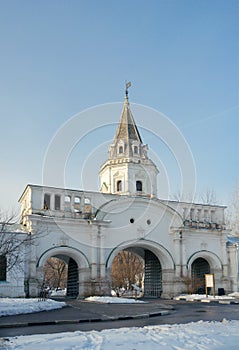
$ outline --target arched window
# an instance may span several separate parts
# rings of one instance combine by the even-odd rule
[[[138,154],[138,146],[134,146],[134,154]]]
[[[7,260],[5,255],[0,255],[0,281],[6,281],[6,277],[7,265]]]
[[[142,192],[142,181],[137,180],[136,183],[136,191],[138,192]]]
[[[118,181],[117,182],[117,192],[121,192],[122,190],[122,181],[120,180]]]
[[[119,146],[119,154],[122,154],[123,152],[123,146]]]

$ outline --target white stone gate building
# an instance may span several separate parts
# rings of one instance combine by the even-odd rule
[[[27,185],[19,201],[22,207],[21,216],[22,224],[32,236],[39,236],[38,243],[31,246],[31,252],[26,257],[25,279],[26,293],[31,296],[37,296],[43,279],[43,267],[49,257],[58,257],[68,263],[68,277],[67,292],[68,296],[103,295],[110,294],[112,261],[120,250],[133,251],[145,260],[144,294],[149,296],[170,298],[186,290],[186,280],[191,279],[196,291],[202,290],[205,285],[197,286],[195,280],[207,273],[213,273],[215,277],[215,286],[229,292],[238,291],[238,275],[237,244],[227,244],[228,232],[225,227],[224,206],[196,204],[182,202],[161,200],[157,198],[157,177],[158,171],[154,163],[148,158],[147,147],[143,143],[130,109],[128,97],[126,93],[123,109],[113,143],[109,147],[108,158],[100,170],[101,192],[79,191],[75,190],[34,185]]]

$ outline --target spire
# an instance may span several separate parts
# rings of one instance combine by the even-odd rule
[[[120,121],[117,128],[114,139],[114,143],[115,143],[120,140],[127,141],[125,142],[133,141],[137,141],[142,144],[142,140],[135,122],[132,113],[130,109],[130,106],[128,98],[128,88],[132,85],[129,81],[126,85],[125,96],[123,108],[120,119]]]

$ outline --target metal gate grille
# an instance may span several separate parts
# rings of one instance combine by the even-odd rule
[[[71,258],[69,259],[68,268],[67,287],[67,296],[69,297],[76,298],[78,295],[79,286],[78,283],[78,267],[75,261]]]
[[[206,291],[205,286],[205,274],[209,274],[210,272],[210,268],[209,264],[205,259],[201,258],[197,258],[192,264],[192,270],[191,268],[192,278],[192,282],[193,292],[196,293],[201,294],[205,294]]]
[[[144,288],[144,295],[148,297],[160,297],[162,292],[162,272],[161,265],[158,259],[151,251],[147,250],[145,250],[145,267]]]

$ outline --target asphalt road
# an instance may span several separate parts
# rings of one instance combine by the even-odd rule
[[[239,320],[239,304],[234,304],[226,305],[214,303],[189,302],[177,301],[167,301],[165,307],[170,306],[174,307],[172,308],[167,315],[152,317],[148,317],[136,319],[93,322],[72,323],[45,325],[37,325],[24,327],[2,328],[0,323],[0,336],[4,337],[35,334],[40,334],[64,332],[99,330],[126,327],[141,327],[151,325],[173,324],[180,323],[196,322],[201,320],[206,321],[221,321],[222,319],[235,320]],[[70,307],[68,311],[69,313],[75,309],[76,308]],[[129,314],[132,306],[127,306]],[[102,306],[95,305],[96,313],[97,315],[97,308]],[[114,309],[117,313],[117,307],[113,306]],[[108,304],[108,311],[112,307]],[[122,309],[119,305],[118,311]],[[57,310],[62,313],[65,311]],[[27,317],[31,318],[31,314]],[[155,305],[151,305],[152,308]]]

